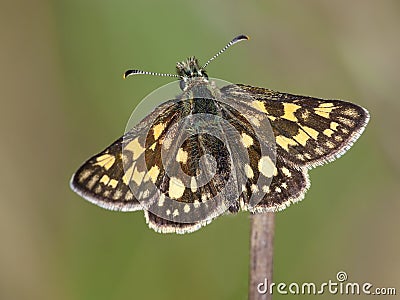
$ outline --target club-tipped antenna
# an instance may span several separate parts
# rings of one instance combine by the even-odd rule
[[[206,62],[202,68],[203,69],[212,61],[225,51],[230,47],[235,44],[241,41],[245,40],[249,40],[249,37],[245,35],[240,35],[238,36],[237,36],[232,40],[224,47],[217,53]]]
[[[151,72],[134,69],[132,70],[127,70],[123,75],[124,79],[132,75],[149,75],[167,77],[177,77],[179,78],[180,76],[175,74],[163,73]],[[249,38],[249,37],[245,35],[238,35],[225,46],[217,53],[206,62],[202,68],[203,69],[212,61],[225,51],[230,47],[235,44],[241,41],[250,39]]]
[[[123,77],[124,79],[128,77],[128,76],[135,75],[151,75],[155,76],[172,77],[179,77],[178,75],[174,74],[163,73],[151,72],[139,70],[127,70],[123,75]]]

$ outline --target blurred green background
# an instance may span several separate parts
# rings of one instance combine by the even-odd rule
[[[68,184],[71,175],[84,160],[101,150],[122,134],[132,109],[146,94],[172,80],[167,78],[143,76],[122,80],[122,72],[131,67],[158,72],[174,72],[175,62],[195,54],[203,63],[238,33],[249,34],[251,40],[234,47],[207,67],[209,75],[237,83],[244,83],[292,93],[327,98],[348,99],[369,109],[372,118],[365,133],[346,155],[333,163],[310,171],[312,186],[304,201],[277,214],[274,265],[274,282],[324,282],[334,278],[339,270],[347,271],[350,281],[361,282],[368,281],[377,286],[394,286],[400,294],[400,239],[399,154],[400,2],[364,0],[246,1],[122,1],[67,0],[3,1],[0,8],[1,53],[1,143],[0,276],[0,299],[247,299],[248,276],[249,215],[245,213],[219,218],[198,232],[182,236],[158,234],[147,228],[142,212],[128,213],[109,212],[90,204],[72,192]],[[324,294],[317,299],[343,299],[347,296]],[[274,299],[285,299],[290,296],[276,295]],[[290,298],[307,299],[311,296],[298,296]]]

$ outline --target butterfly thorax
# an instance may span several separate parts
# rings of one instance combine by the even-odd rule
[[[181,106],[182,110],[185,115],[202,113],[205,114],[211,114],[216,115],[220,113],[219,103],[221,100],[221,92],[216,85],[214,81],[209,81],[202,77],[192,77],[184,84],[184,88],[181,94],[177,98],[177,100],[182,102]]]

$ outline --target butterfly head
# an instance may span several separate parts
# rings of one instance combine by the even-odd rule
[[[187,60],[180,62],[178,62],[176,66],[177,73],[181,80],[180,83],[180,89],[185,90],[190,82],[194,80],[200,79],[204,79],[207,82],[208,77],[206,73],[205,69],[199,66],[198,61],[193,55],[191,58],[190,56]]]

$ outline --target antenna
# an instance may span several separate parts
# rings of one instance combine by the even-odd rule
[[[203,69],[212,61],[225,51],[230,47],[235,44],[241,41],[245,40],[249,40],[249,37],[245,35],[239,35],[232,40],[224,47],[221,50],[208,60],[202,68]]]
[[[180,78],[180,76],[175,74],[163,73],[151,72],[139,70],[134,69],[136,70],[128,70],[123,74],[123,78],[125,79],[129,76],[134,75],[150,75],[166,77],[176,77]],[[250,39],[249,38],[249,37],[245,35],[239,35],[232,40],[224,47],[221,50],[208,60],[202,68],[203,69],[212,61],[225,51],[230,47],[235,44],[241,41]]]
[[[125,79],[129,76],[134,75],[147,75],[172,77],[179,77],[179,76],[174,74],[162,73],[150,72],[139,70],[128,70],[123,74],[123,78]]]

